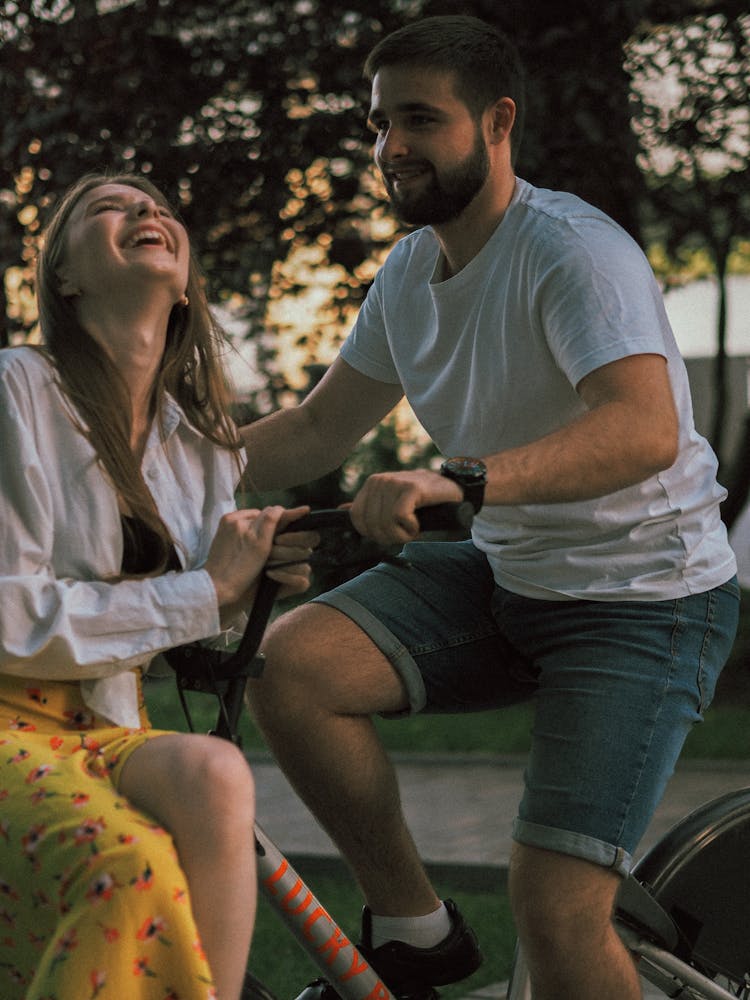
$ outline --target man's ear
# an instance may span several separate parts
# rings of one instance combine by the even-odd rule
[[[81,295],[81,290],[69,275],[67,270],[64,266],[57,268],[56,273],[59,283],[61,294],[66,297],[75,297]]]
[[[489,107],[486,112],[489,131],[489,141],[496,144],[509,139],[516,115],[516,106],[511,97],[502,97]]]

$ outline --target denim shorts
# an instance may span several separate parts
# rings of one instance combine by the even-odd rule
[[[669,779],[690,728],[702,718],[735,638],[740,593],[735,579],[704,593],[668,601],[549,601],[522,597],[496,586],[485,556],[469,542],[419,542],[404,548],[411,568],[382,564],[316,599],[345,613],[371,638],[400,674],[409,696],[410,712],[449,713],[495,709],[533,697],[536,706],[531,751],[525,774],[525,789],[512,832],[520,843],[577,856],[625,874]]]

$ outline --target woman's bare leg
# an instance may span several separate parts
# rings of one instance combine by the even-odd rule
[[[243,755],[232,744],[211,736],[172,734],[151,739],[134,751],[123,767],[119,791],[134,805],[151,816],[172,834],[189,886],[194,917],[213,976],[219,1000],[239,1000],[255,917],[257,895],[253,827],[255,803],[252,775]]]

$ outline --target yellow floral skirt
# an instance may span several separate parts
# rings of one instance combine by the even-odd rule
[[[131,806],[116,790],[121,769],[130,753],[160,732],[150,729],[144,706],[141,710],[142,730],[121,729],[96,718],[83,702],[78,684],[0,677],[0,996],[5,1000],[204,1000],[215,997],[211,975],[193,919],[187,885],[171,836],[147,815]]]

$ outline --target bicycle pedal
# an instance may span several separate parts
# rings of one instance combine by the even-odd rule
[[[298,996],[294,1000],[341,1000],[338,994],[330,983],[325,978],[319,978],[308,984]]]
[[[325,978],[319,978],[310,983],[294,1000],[341,1000],[339,995],[331,984]],[[433,988],[429,987],[422,991],[417,993],[401,995],[395,994],[399,1000],[439,1000],[439,992]]]
[[[240,1000],[276,1000],[274,994],[256,977],[248,971],[246,971],[241,994]]]

